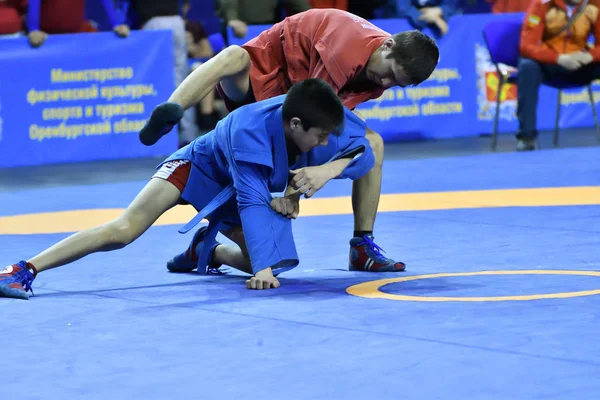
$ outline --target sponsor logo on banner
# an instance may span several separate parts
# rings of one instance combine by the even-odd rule
[[[499,119],[504,120],[511,121],[516,119],[517,93],[517,87],[513,84],[507,84],[503,85],[501,92],[498,92],[498,87],[499,77],[496,69],[490,58],[489,53],[486,47],[479,43],[475,43],[477,81],[478,119],[482,121],[488,121],[493,120],[496,110],[496,103],[499,96],[501,98]]]

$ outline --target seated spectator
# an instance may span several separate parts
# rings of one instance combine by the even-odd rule
[[[29,4],[27,14],[27,24],[29,43],[34,47],[38,47],[42,45],[47,38],[48,34],[78,33],[96,31],[85,19],[85,0],[29,0]],[[111,0],[89,0],[92,1],[102,1],[103,6],[114,28],[115,33],[121,37],[125,37],[129,35],[129,28],[125,25],[117,25],[115,19],[114,5]]]
[[[27,6],[27,0],[0,0],[0,35],[14,35],[24,30],[23,17],[25,14]]]
[[[534,145],[537,134],[537,109],[540,84],[545,81],[559,81],[583,86],[596,79],[600,79],[600,47],[587,49],[587,40],[592,33],[596,44],[600,41],[600,24],[598,8],[592,0],[533,0],[526,15],[521,34],[520,49],[521,58],[519,62],[517,83],[518,97],[517,111],[519,123],[519,130],[517,134],[517,151],[534,150]]]
[[[406,17],[414,28],[421,30],[428,26],[438,31],[442,36],[447,34],[448,30],[448,19],[457,12],[456,0],[396,0],[396,8],[399,17]]]

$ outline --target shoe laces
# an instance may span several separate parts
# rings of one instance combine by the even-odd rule
[[[23,286],[26,292],[31,292],[33,296],[34,295],[31,285],[34,279],[34,277],[31,271],[27,268],[23,268],[23,269],[15,274],[15,277],[18,282]]]
[[[366,235],[362,237],[362,241],[358,243],[358,246],[365,245],[367,253],[370,253],[369,256],[373,255],[377,262],[381,261],[386,262],[387,258],[380,253],[385,252],[385,251],[373,241],[372,237]]]
[[[207,275],[224,275],[225,273],[221,271],[217,268],[213,267],[208,267],[207,271]]]

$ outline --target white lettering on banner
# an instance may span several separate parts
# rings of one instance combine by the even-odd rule
[[[93,69],[66,71],[60,68],[53,68],[51,71],[51,83],[64,83],[96,81],[102,83],[108,80],[125,80],[133,78],[133,68],[129,67],[124,68]]]
[[[67,120],[73,118],[77,119],[83,117],[83,107],[59,107],[57,108],[45,108],[42,112],[42,116],[44,120]]]
[[[89,100],[98,98],[98,89],[97,85],[92,85],[92,86],[85,88],[50,90],[40,90],[30,89],[27,94],[27,102],[31,105],[42,102],[66,101]]]

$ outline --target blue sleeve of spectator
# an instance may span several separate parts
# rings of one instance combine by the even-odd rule
[[[456,14],[457,10],[457,1],[455,0],[443,0],[441,5],[440,8],[441,8],[443,12],[443,16],[446,21],[455,14]]]
[[[428,24],[424,21],[418,18],[422,15],[417,7],[413,5],[411,0],[396,0],[397,12],[399,17],[404,17],[408,18],[411,25],[418,29],[424,29]]]
[[[28,32],[35,31],[40,29],[40,6],[41,0],[29,0],[28,5],[27,16],[26,20]]]
[[[113,28],[119,25],[126,24],[126,19],[127,13],[129,6],[129,0],[118,0],[113,2],[112,0],[100,0],[105,10],[109,22]]]

